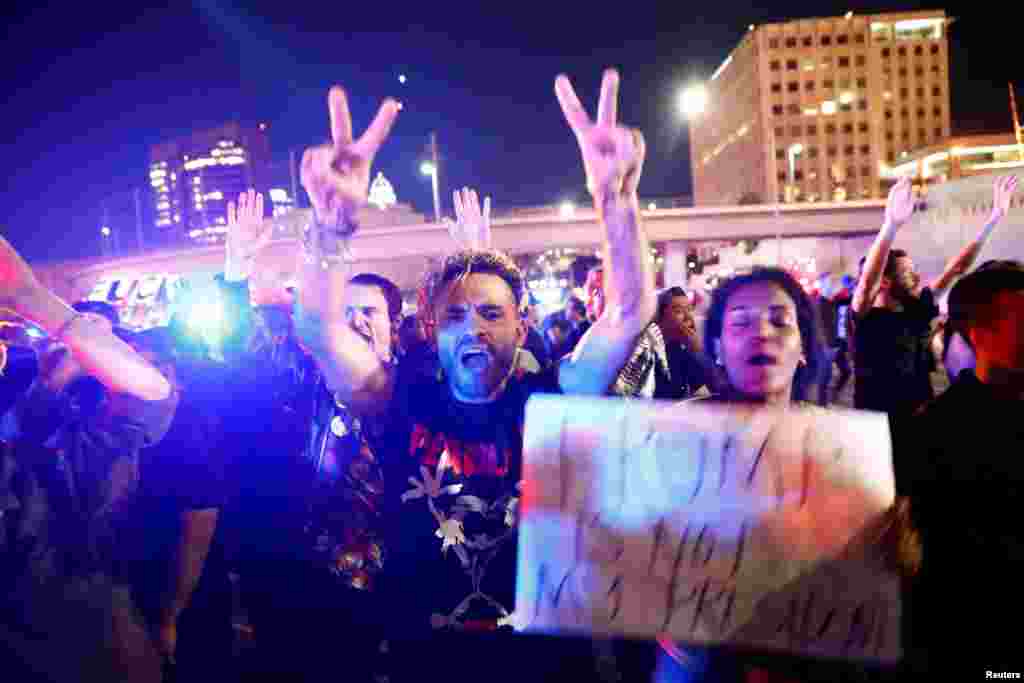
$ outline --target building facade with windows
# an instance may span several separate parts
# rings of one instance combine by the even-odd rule
[[[198,131],[188,136],[151,147],[149,173],[156,236],[161,244],[222,241],[226,232],[227,204],[250,187],[266,193],[269,184],[270,152],[269,136],[266,123],[251,128],[232,122],[210,130]]]
[[[948,47],[947,30],[951,20],[941,10],[796,20],[752,27],[706,84],[708,104],[703,114],[690,121],[691,162],[696,206],[794,201],[836,201],[884,197],[891,182],[888,170],[907,152],[934,144],[950,135]]]

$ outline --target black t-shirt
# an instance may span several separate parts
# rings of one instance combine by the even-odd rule
[[[926,406],[918,415],[893,420],[894,464],[898,494],[910,496],[914,523],[921,533],[924,554],[922,567],[907,610],[909,643],[915,657],[925,654],[934,661],[950,657],[962,662],[976,662],[990,670],[1015,670],[996,667],[1012,663],[988,654],[1013,652],[1019,661],[1019,634],[1002,616],[1017,614],[1024,608],[1024,591],[1019,580],[1024,571],[1024,533],[1020,521],[1020,507],[1024,494],[1024,423],[1021,419],[1024,401],[1000,400],[970,371],[964,371],[945,393]]]
[[[392,437],[385,460],[388,559],[382,584],[391,622],[400,632],[412,635],[438,630],[459,629],[485,631],[506,627],[514,606],[518,517],[525,405],[532,393],[558,393],[555,370],[538,373],[515,372],[498,401],[476,406],[454,401],[446,384],[437,377],[427,377],[399,366],[394,399]]]
[[[931,321],[940,313],[930,289],[926,288],[918,299],[900,311],[893,311],[883,308],[872,308],[856,323],[855,363],[856,371],[855,406],[860,409],[892,413],[910,414],[934,396],[929,376],[934,366],[934,359],[930,346]]]
[[[682,344],[669,342],[666,346],[666,350],[670,376],[666,377],[659,364],[656,369],[655,399],[682,400],[690,397],[702,387],[711,387],[710,372],[700,356]]]

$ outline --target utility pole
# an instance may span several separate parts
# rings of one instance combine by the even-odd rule
[[[1013,120],[1015,137],[1018,148],[1018,156],[1020,160],[1024,160],[1024,132],[1021,125],[1017,110],[1014,87],[1012,82],[1008,83],[1012,116]]]
[[[435,220],[437,224],[441,224],[441,217],[439,191],[439,159],[436,132],[432,132],[430,136],[430,142],[431,158],[433,166],[433,173],[431,174]]]
[[[300,206],[299,201],[298,178],[296,154],[296,149],[293,147],[289,149],[289,167],[291,184],[292,200],[294,208],[299,210]]]

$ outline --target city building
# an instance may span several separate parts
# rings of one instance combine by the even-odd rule
[[[1013,133],[959,136],[945,139],[937,143],[904,153],[886,171],[885,177],[896,179],[903,176],[912,176],[916,180],[928,185],[971,176],[1024,168],[1024,145],[1019,144]]]
[[[250,187],[266,193],[269,188],[270,143],[266,123],[251,128],[232,122],[214,129],[202,131],[151,147],[149,174],[154,210],[154,222],[158,243],[175,244],[183,241],[212,242],[222,240],[226,229],[227,203]]]
[[[696,205],[751,204],[784,201],[835,201],[884,197],[892,181],[887,169],[912,150],[933,144],[950,136],[948,47],[947,30],[951,20],[941,10],[796,20],[752,27],[706,83],[706,104],[702,113],[690,117],[690,149]]]

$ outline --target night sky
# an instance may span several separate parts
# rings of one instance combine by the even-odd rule
[[[752,23],[845,13],[944,7],[937,3],[894,2],[878,4],[794,1],[751,4],[732,2],[599,3],[544,2],[403,3],[198,0],[150,10],[124,3],[51,3],[39,8],[10,2],[5,6],[3,153],[6,174],[0,186],[0,226],[5,237],[33,261],[96,255],[102,200],[127,205],[131,186],[145,186],[148,147],[153,143],[232,119],[269,123],[275,158],[286,159],[290,147],[322,142],[328,134],[326,91],[333,82],[347,87],[356,130],[362,131],[384,96],[397,96],[406,106],[375,164],[394,184],[400,200],[430,213],[430,184],[417,172],[431,130],[437,130],[442,151],[442,201],[450,208],[450,189],[467,184],[493,196],[495,208],[585,199],[579,155],[553,94],[553,78],[562,70],[570,75],[585,103],[594,108],[602,67],[621,69],[620,120],[645,130],[649,153],[640,189],[643,197],[690,194],[686,130],[674,107],[674,95],[687,80],[708,78]],[[1006,82],[1014,80],[1022,98],[1020,43],[1012,18],[979,1],[974,9],[945,3],[944,8],[958,19],[951,30],[953,132],[1004,131],[1011,129]]]

